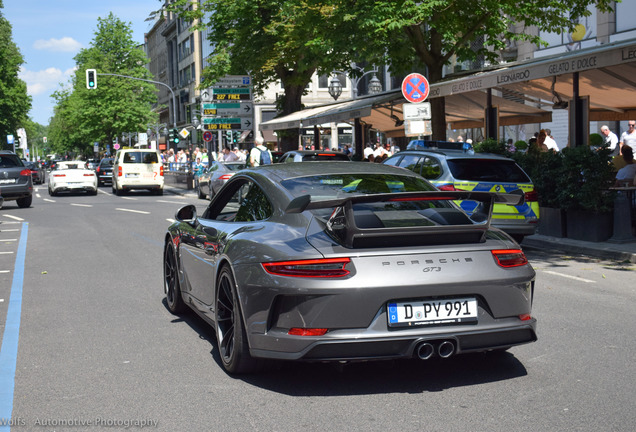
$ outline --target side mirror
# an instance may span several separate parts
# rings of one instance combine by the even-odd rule
[[[175,215],[176,220],[181,223],[187,223],[193,225],[197,218],[197,214],[195,205],[190,204],[183,207],[178,210]]]

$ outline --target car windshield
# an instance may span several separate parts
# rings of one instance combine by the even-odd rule
[[[227,163],[223,164],[226,169],[230,171],[238,171],[246,168],[246,164],[244,163]]]
[[[141,151],[139,152],[128,152],[124,154],[123,163],[129,164],[136,163],[142,163],[146,164],[151,163],[158,163],[158,158],[156,152],[145,152]]]
[[[449,168],[454,178],[458,180],[523,183],[530,183],[531,181],[519,166],[514,161],[508,160],[467,158],[465,159],[447,159]]]

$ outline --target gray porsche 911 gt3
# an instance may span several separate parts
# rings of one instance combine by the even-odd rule
[[[312,162],[300,164],[276,164],[240,171],[233,176],[199,216],[194,205],[182,206],[166,234],[163,259],[165,295],[170,311],[178,315],[191,307],[215,329],[222,364],[228,373],[246,373],[256,370],[263,358],[309,361],[346,361],[442,357],[471,352],[501,350],[536,340],[536,320],[531,315],[535,273],[518,244],[503,232],[489,225],[493,203],[521,204],[524,194],[494,194],[487,192],[439,191],[423,178],[411,172],[391,166],[360,162]],[[470,218],[453,202],[458,200],[474,200],[480,204]]]

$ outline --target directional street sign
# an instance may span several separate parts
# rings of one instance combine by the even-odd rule
[[[229,87],[234,87],[247,86],[251,85],[251,81],[250,76],[242,75],[229,75],[219,79],[212,87],[218,87],[222,86]]]
[[[243,103],[202,103],[203,116],[236,116],[238,117],[253,116],[253,104],[250,102]]]
[[[203,118],[202,121],[205,130],[244,130],[252,128],[252,119],[244,117],[235,117],[233,118]]]
[[[430,86],[427,80],[423,75],[416,73],[411,73],[404,78],[401,87],[402,93],[406,100],[413,103],[419,103],[424,101],[428,96],[430,90]]]
[[[424,102],[416,104],[414,103],[407,104],[403,104],[403,120],[431,120],[431,107],[430,102]]]

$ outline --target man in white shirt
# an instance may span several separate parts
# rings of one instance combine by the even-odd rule
[[[264,146],[263,142],[264,142],[263,138],[259,136],[255,140],[256,145],[250,152],[250,166],[255,167],[260,166],[261,156],[261,152],[268,152],[270,164],[272,160],[271,152]]]
[[[549,129],[545,129],[546,135],[546,139],[545,137],[544,144],[547,146],[548,150],[552,150],[556,152],[560,151],[556,142],[551,135],[551,130]]]
[[[229,147],[224,147],[223,149],[222,162],[234,162],[238,161],[238,156],[234,153],[230,151]]]
[[[636,120],[628,120],[628,130],[622,133],[619,143],[621,149],[625,145],[629,145],[632,149],[632,151],[636,150]]]
[[[601,132],[604,138],[604,144],[612,151],[611,156],[614,156],[618,154],[618,149],[617,145],[619,141],[617,136],[611,131],[607,125],[603,125],[601,128]]]

